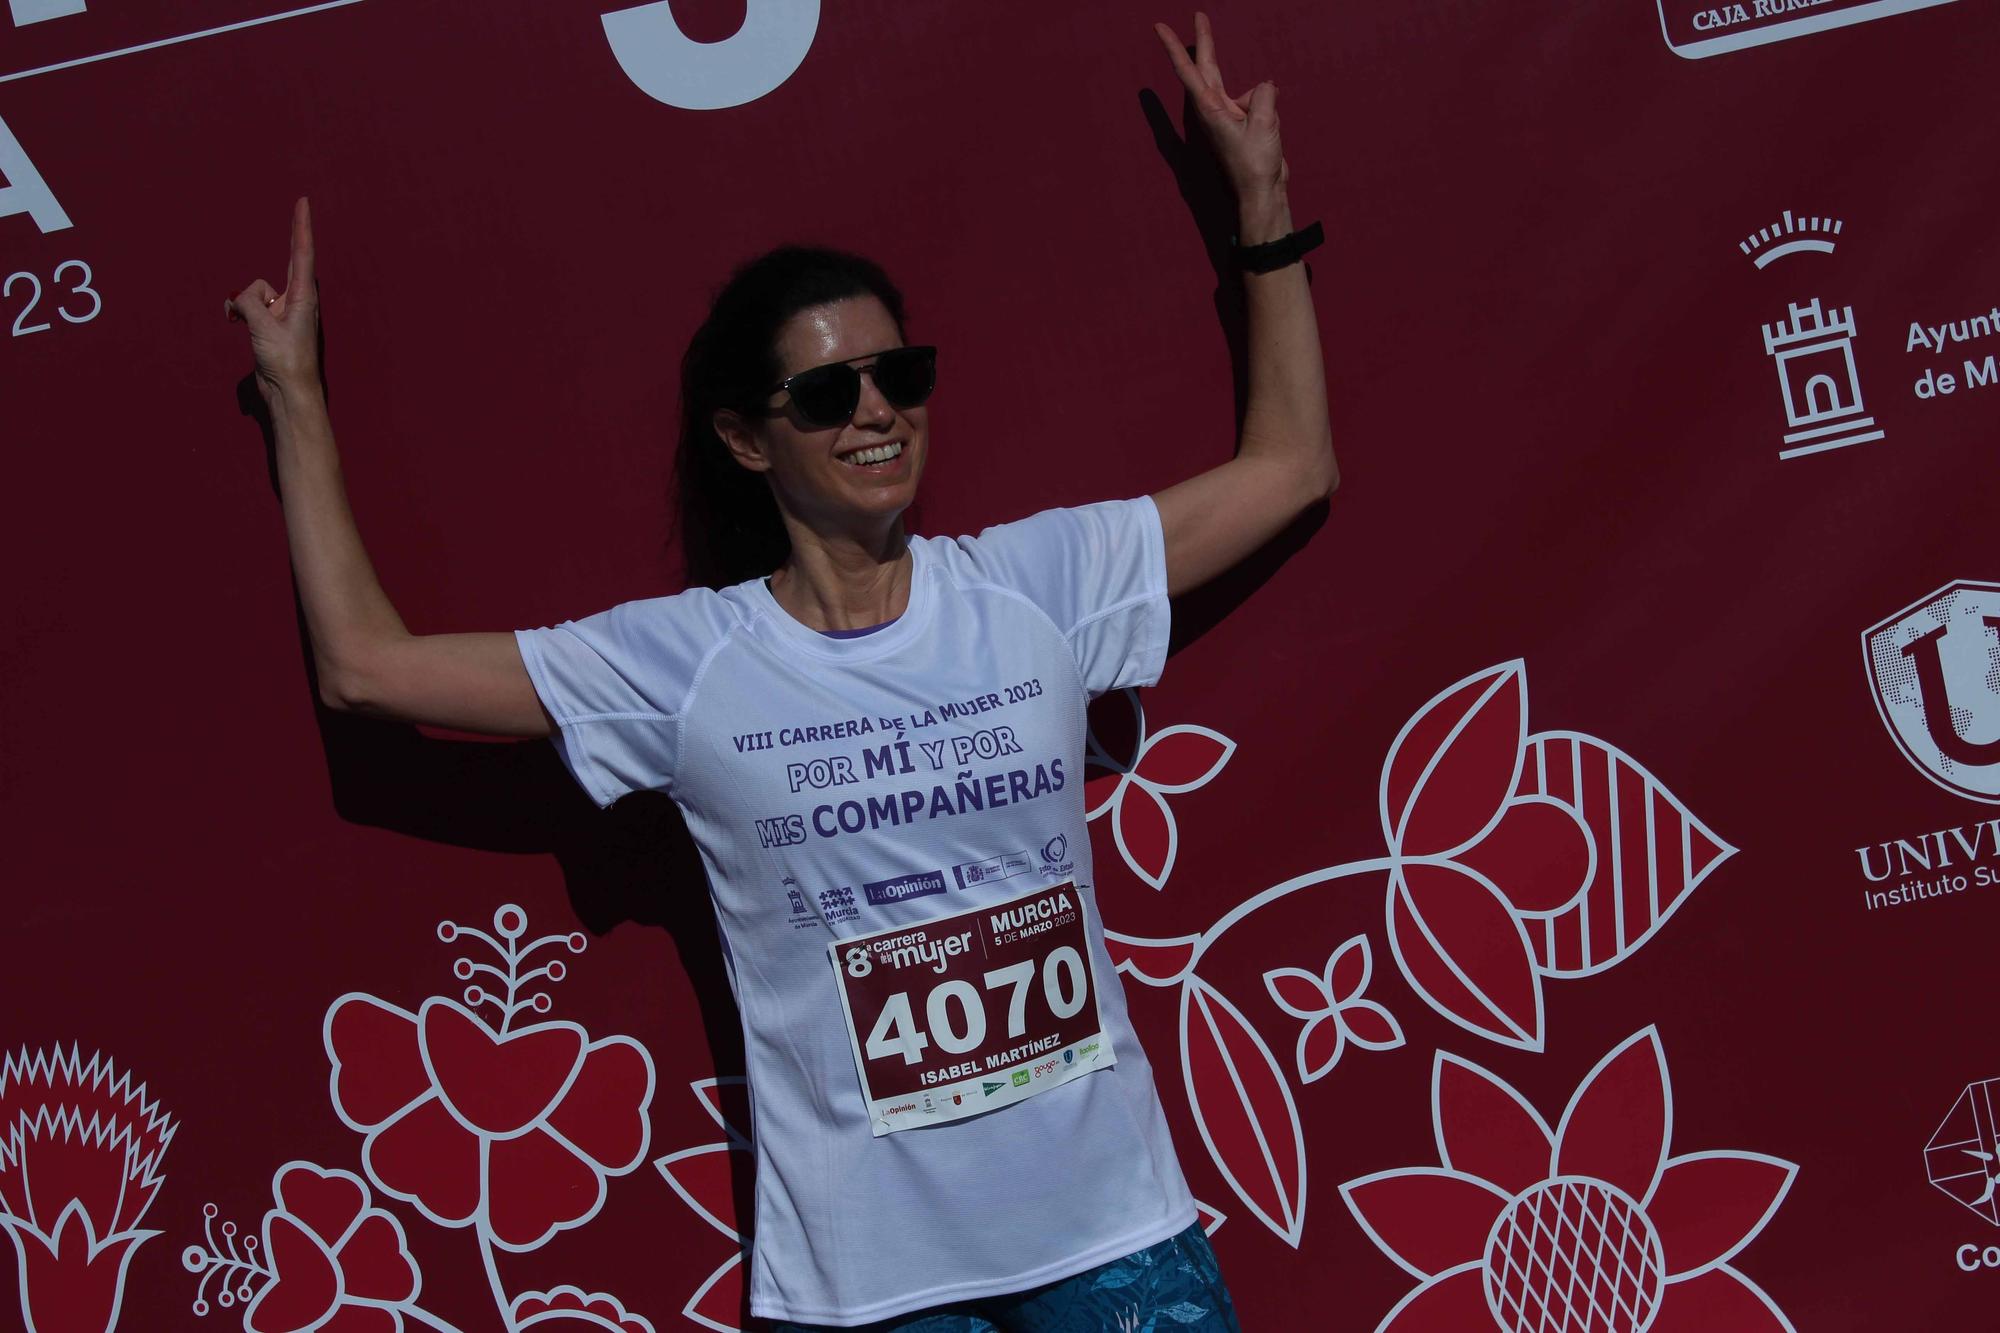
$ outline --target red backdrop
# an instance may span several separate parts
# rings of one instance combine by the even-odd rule
[[[603,16],[601,3],[12,0],[0,17],[0,411],[12,473],[0,530],[12,629],[0,659],[9,959],[0,983],[0,1222],[20,1265],[0,1268],[0,1320],[42,1330],[318,1327],[499,1329],[736,1327],[743,1158],[731,1111],[738,1054],[701,882],[670,807],[638,797],[599,815],[540,744],[491,744],[319,713],[312,699],[261,433],[237,406],[246,342],[220,301],[256,275],[281,280],[289,202],[309,192],[318,224],[328,384],[354,506],[391,596],[422,632],[540,625],[680,586],[666,528],[676,357],[729,264],[788,239],[879,255],[911,295],[913,334],[945,348],[921,531],[966,531],[1046,506],[1154,491],[1229,454],[1242,320],[1208,262],[1230,219],[1214,176],[1177,142],[1182,100],[1148,22],[1189,17],[1122,1],[1083,7],[674,0]],[[1179,648],[1159,688],[1099,705],[1092,805],[1102,904],[1188,1172],[1248,1328],[1584,1328],[1560,1293],[1602,1284],[1597,1329],[1989,1329],[2000,1301],[1990,990],[2000,874],[2000,566],[1993,529],[2000,33],[1991,5],[1951,3],[1256,4],[1214,15],[1231,84],[1277,78],[1296,216],[1328,224],[1313,266],[1344,484],[1327,518],[1176,609]],[[507,1249],[471,1201],[409,1179],[503,1135],[542,1238]],[[436,1084],[460,1102],[512,1088],[514,1104],[422,1137],[389,1132]],[[492,991],[546,1001],[542,1046],[494,1045]],[[635,1043],[652,1085],[590,1073]]]

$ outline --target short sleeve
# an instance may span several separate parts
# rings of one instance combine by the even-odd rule
[[[1163,670],[1170,627],[1163,532],[1157,508],[1149,496],[1069,508],[1050,509],[1018,521],[989,528],[956,544],[983,580],[1022,595],[1047,615],[1070,645],[1088,694],[1154,684]]]
[[[670,790],[677,760],[678,715],[702,659],[720,637],[683,595],[625,603],[598,614],[546,628],[516,630],[517,642],[531,682],[559,729],[551,739],[572,775],[601,808],[635,790]]]

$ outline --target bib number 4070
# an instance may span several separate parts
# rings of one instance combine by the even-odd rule
[[[1038,969],[1033,958],[983,973],[983,990],[960,978],[943,982],[929,990],[922,1001],[929,1031],[917,1025],[911,991],[898,991],[889,997],[865,1040],[865,1052],[871,1060],[899,1056],[907,1064],[917,1064],[933,1038],[946,1053],[959,1054],[975,1050],[985,1042],[988,1028],[987,996],[1002,990],[1008,991],[1007,1038],[1018,1039],[1027,1032],[1026,1012],[1029,989],[1035,984]],[[1043,998],[1057,1019],[1070,1019],[1083,1008],[1089,993],[1084,960],[1076,948],[1065,945],[1050,951],[1039,970]]]

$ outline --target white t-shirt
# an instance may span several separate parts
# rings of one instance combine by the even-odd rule
[[[1082,767],[1088,699],[1110,689],[1154,683],[1164,664],[1169,625],[1162,529],[1154,502],[1141,498],[1045,512],[965,538],[910,538],[914,565],[906,613],[885,628],[856,638],[829,638],[790,617],[760,581],[623,604],[598,615],[516,635],[535,688],[560,729],[554,741],[573,775],[601,806],[635,789],[665,789],[682,809],[703,858],[745,1036],[757,1166],[751,1312],[764,1318],[847,1326],[1055,1281],[1177,1234],[1197,1216],[1101,933],[1085,822]],[[992,1112],[877,1137],[872,1128],[827,944],[1075,880],[1083,901],[1102,1029],[1116,1062]]]

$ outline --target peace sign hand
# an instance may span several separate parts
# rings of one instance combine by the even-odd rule
[[[291,249],[286,288],[281,294],[260,278],[226,301],[226,315],[232,321],[240,320],[249,326],[258,387],[267,404],[286,396],[319,389],[319,364],[317,342],[318,310],[314,252],[309,201],[301,197],[295,204],[292,219]]]
[[[1268,79],[1255,85],[1249,92],[1232,98],[1227,92],[1216,59],[1212,33],[1205,13],[1195,13],[1196,54],[1191,62],[1180,38],[1166,23],[1153,25],[1167,50],[1176,72],[1198,112],[1239,201],[1244,203],[1262,194],[1281,190],[1289,176],[1282,152],[1275,103],[1278,88]]]

